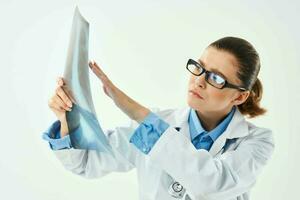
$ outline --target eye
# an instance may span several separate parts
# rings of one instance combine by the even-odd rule
[[[194,71],[198,73],[202,71],[201,70],[198,66],[194,65]]]
[[[209,75],[209,79],[214,83],[220,85],[226,84],[225,83],[225,79],[220,76],[220,75],[214,73],[210,73]]]
[[[202,70],[201,66],[196,65],[198,64],[192,63],[188,63],[187,67],[189,71],[195,75],[200,75],[202,73],[203,69]]]

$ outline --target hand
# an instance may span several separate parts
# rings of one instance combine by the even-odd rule
[[[127,115],[132,119],[138,121],[138,122],[142,122],[143,120],[147,115],[150,111],[145,107],[141,105],[132,99],[123,92],[112,83],[112,82],[100,68],[96,62],[89,62],[89,66],[95,75],[100,79],[102,83],[102,87],[106,95],[110,97],[119,108]]]
[[[116,95],[118,93],[118,89],[110,80],[104,73],[97,64],[96,62],[89,62],[89,66],[94,73],[102,82],[102,87],[106,95],[111,98],[111,99],[115,101]]]
[[[61,123],[61,135],[62,137],[68,133],[68,128],[66,118],[66,111],[71,111],[72,103],[72,102],[76,102],[74,100],[68,92],[67,86],[66,86],[62,77],[58,77],[57,82],[57,87],[53,96],[49,99],[48,104],[48,105],[53,112]]]

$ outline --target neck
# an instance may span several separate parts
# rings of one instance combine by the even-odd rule
[[[210,131],[214,129],[222,120],[224,120],[229,113],[232,109],[232,107],[231,107],[221,111],[216,111],[218,112],[213,111],[205,112],[197,110],[196,111],[198,118],[201,122],[201,124],[205,130]]]

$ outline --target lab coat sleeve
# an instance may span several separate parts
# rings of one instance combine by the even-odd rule
[[[169,127],[169,124],[167,123],[163,120],[158,117],[155,113],[151,112],[150,112],[141,123],[137,129],[134,132],[130,139],[130,143],[132,143],[142,152],[146,154],[148,154],[156,142],[160,137],[163,132]]]
[[[67,135],[61,138],[60,135],[60,122],[61,121],[57,120],[43,133],[42,138],[50,143],[49,144],[49,145],[52,150],[68,149],[72,147],[70,137],[71,136]]]
[[[131,120],[129,124],[123,126],[119,126],[113,129],[108,129],[104,131],[104,135],[105,134],[112,148],[112,154],[94,150],[72,149],[74,148],[55,150],[53,151],[56,156],[66,169],[78,175],[82,176],[86,178],[98,178],[103,176],[111,172],[125,172],[130,170],[134,168],[136,163],[137,157],[140,153],[128,142],[131,134],[138,125],[138,123],[132,120]]]
[[[273,151],[274,147],[271,131],[267,129],[258,128],[251,133],[235,150],[228,151],[222,154],[218,157],[214,157],[207,151],[202,149],[196,150],[190,141],[184,135],[170,126],[161,136],[148,155],[150,160],[168,173],[177,181],[185,187],[189,195],[195,197],[191,199],[205,199],[209,200],[228,199],[236,197],[248,191],[253,186],[260,171],[270,158]]]

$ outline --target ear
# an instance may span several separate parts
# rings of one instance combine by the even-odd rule
[[[239,105],[245,102],[249,96],[250,95],[250,91],[244,91],[242,92],[238,92],[238,96],[233,99],[232,101],[233,105]]]

